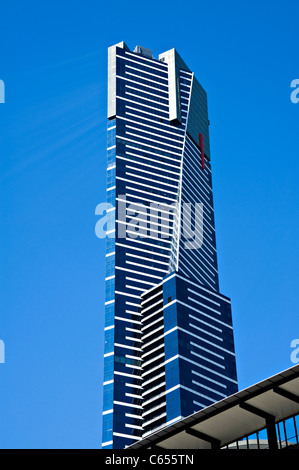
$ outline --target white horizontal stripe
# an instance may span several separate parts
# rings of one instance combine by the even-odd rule
[[[158,420],[167,415],[166,412],[163,412],[163,413],[159,415],[154,417],[148,421],[144,422],[143,426],[145,427],[154,422]]]
[[[136,112],[136,111],[140,113],[143,116],[139,116],[140,118],[145,119],[144,115],[148,117],[151,116],[152,116],[155,118],[160,118],[162,117],[157,114],[153,113],[147,110],[146,111],[132,106],[126,105],[126,109],[132,110]],[[167,120],[168,118],[167,119],[164,115],[163,118],[163,119]],[[126,111],[127,116],[128,114],[132,115]],[[157,109],[156,111],[158,111]]]
[[[168,266],[168,262],[163,262],[159,260],[157,260],[150,258],[138,255],[135,255],[130,253],[126,253],[127,258],[128,257],[131,257],[144,260],[147,261],[156,263]]]
[[[192,250],[192,254],[201,264],[203,258],[206,264],[207,263],[217,274],[218,272],[218,271],[213,264],[210,263],[215,261],[214,260],[209,254],[205,252],[205,246],[202,246],[201,249],[198,249]],[[205,257],[207,256],[209,259],[209,260]],[[209,261],[210,260],[212,261]]]
[[[114,229],[107,231],[106,232],[106,236],[107,236],[112,233],[115,233],[116,232],[115,227]],[[115,237],[110,237],[113,238]]]
[[[217,354],[213,351],[209,350],[211,349],[204,348],[204,347],[199,345],[199,344],[194,343],[191,341],[190,340],[190,345],[194,346],[196,348],[201,349],[206,352],[213,355],[214,356],[219,358],[220,359],[224,360],[224,357],[219,354]]]
[[[145,182],[140,182],[135,180],[122,177],[116,177],[117,180],[119,180],[127,182],[131,184],[136,184],[136,185],[145,187],[153,189],[157,191],[160,191],[164,193],[172,194],[176,195],[178,193],[175,191],[170,191],[163,188],[159,188],[159,187],[147,184],[143,183]],[[148,178],[141,177],[138,175],[132,175],[136,178],[144,179],[148,181],[152,181],[154,180],[152,180]],[[136,188],[128,187],[128,189],[134,190],[138,190]],[[176,187],[172,185],[168,185],[168,187],[171,186],[175,188]],[[155,182],[160,183],[159,181],[154,181]]]
[[[165,335],[170,333],[176,329],[181,331],[202,341],[212,346],[225,352],[234,356],[235,354],[225,348],[222,347],[217,344],[216,344],[189,331],[180,327],[177,326],[173,328],[166,333],[165,334]],[[178,303],[180,303],[179,301]]]
[[[176,272],[174,273],[173,274],[169,276],[154,287],[153,288],[148,290],[147,293],[147,294],[154,290],[156,288],[163,285],[165,281],[166,282],[169,281],[171,279],[178,274]],[[182,279],[184,279],[183,277]]]
[[[117,135],[116,137],[120,139],[135,143],[139,145],[142,145],[151,148],[151,149],[156,148],[159,150],[161,150],[178,157],[182,157],[180,153],[171,151],[167,149],[163,149],[153,145],[133,139],[130,139],[124,136]],[[151,153],[151,154],[156,156],[156,157],[172,159],[170,157],[164,156],[157,153],[152,153],[154,152],[147,151],[147,153]],[[152,142],[156,142],[159,144],[162,142],[156,141],[154,141],[151,139],[144,138],[142,139],[149,140]],[[143,149],[139,149],[140,152]],[[135,146],[133,148],[136,150]],[[176,160],[179,161],[179,158]],[[128,147],[130,147],[129,144]]]
[[[139,68],[131,66],[126,64],[125,67],[130,69],[135,70],[143,74],[149,75],[151,77],[155,77],[168,83],[168,77],[162,77],[151,72],[149,72],[142,70]],[[163,85],[163,82],[159,82],[159,84]],[[143,78],[147,80],[147,77],[141,77]],[[167,86],[166,83],[165,86]]]
[[[128,268],[125,268],[116,266],[116,269],[122,270],[128,272],[129,272],[136,274],[141,274],[140,271],[132,270]],[[158,276],[157,276],[150,274],[142,272],[142,276],[144,276],[154,278],[159,280],[162,279]],[[131,295],[127,293],[123,295],[126,295],[131,296]],[[111,301],[110,302],[111,304]]]
[[[164,142],[160,140],[153,139],[149,137],[141,136],[140,134],[136,134],[132,132],[128,132],[127,130],[126,134],[135,137],[139,137],[137,138],[142,139],[142,143],[141,141],[142,145],[144,140],[156,143],[160,145],[165,145],[163,146],[173,148],[175,149],[182,150],[182,146],[173,145],[168,142]],[[180,155],[180,154],[172,152],[168,152],[170,153],[174,153],[176,155]],[[162,147],[161,150],[164,150]],[[165,150],[168,151],[168,149]]]
[[[115,373],[113,374],[118,375],[131,378],[140,380],[141,382],[141,376],[136,374],[132,374],[116,371],[113,372]]]
[[[184,133],[185,132],[179,129],[175,129],[177,131],[169,130],[174,128],[168,124],[162,123],[158,123],[154,121],[151,119],[145,118],[141,118],[148,121],[154,124],[154,123],[157,125],[150,125],[140,122],[140,116],[138,116],[132,113],[128,113],[126,114],[137,118],[137,120],[134,120],[127,117],[119,116],[118,119],[121,119],[127,122],[129,122],[139,126],[139,127],[135,129],[138,130],[142,131],[141,126],[152,129],[158,132],[163,132],[173,136],[182,137],[183,137]],[[166,126],[167,130],[163,128],[161,128]],[[159,124],[159,127],[156,126]]]
[[[114,355],[114,352],[112,352],[104,354],[104,358]]]
[[[162,155],[156,152],[153,152],[147,149],[146,153],[150,155],[154,156],[158,159],[154,160],[157,163],[172,166],[166,162],[165,164],[162,160],[169,160],[173,163],[177,163],[177,167],[176,165],[175,168],[179,168],[180,160],[179,158],[175,159],[174,157],[165,155]],[[137,147],[131,146],[133,145],[128,144],[126,147],[135,151],[143,152],[143,150]],[[131,153],[127,151],[126,152],[127,155],[134,155],[139,157],[140,158],[145,158],[141,155],[139,155],[135,153]],[[127,139],[125,139],[135,143],[139,144],[141,143],[134,140]],[[142,145],[148,146],[152,151],[154,147],[149,145],[144,144]],[[180,156],[179,154],[175,154],[176,156]],[[166,152],[168,153],[172,153],[173,155],[173,152]]]
[[[211,276],[210,277],[206,271],[209,271],[214,278],[217,275],[211,271],[201,259],[201,264],[205,267],[203,267],[199,264],[198,263],[194,264],[194,255],[197,251],[198,250],[187,250],[187,249],[182,252],[182,256],[186,263],[187,262],[197,273],[198,271],[197,267],[198,268],[203,272],[203,274],[211,280],[211,282],[215,283],[215,279],[214,280]],[[199,248],[198,252],[200,255],[200,250]],[[186,257],[190,259],[190,261],[186,258]],[[215,268],[214,271],[216,271],[217,272]]]
[[[166,382],[164,381],[162,382],[161,382],[157,385],[149,389],[148,389],[142,393],[142,397],[143,397],[156,390],[164,386],[165,386]]]
[[[127,61],[133,62],[136,64],[151,68],[156,70],[159,71],[167,73],[167,69],[166,66],[162,67],[163,66],[159,67],[159,68],[152,65],[153,61],[152,59],[147,59],[143,56],[139,58],[142,59],[142,60],[137,60],[130,59],[126,56],[130,55],[136,58],[136,54],[130,53],[126,51],[125,56],[121,56],[117,55],[115,56],[118,57]],[[145,61],[150,62],[150,64],[141,62],[143,60]],[[161,65],[165,65],[163,64],[161,63]]]
[[[160,110],[163,111],[168,111],[168,103],[163,103],[159,101],[155,100],[151,98],[147,98],[138,94],[133,93],[126,91],[125,97],[126,96],[131,96],[137,99],[143,100],[147,102],[157,104],[158,106],[162,106],[166,108],[165,110]],[[142,102],[138,103],[142,106],[145,104]],[[141,92],[143,91],[141,90],[140,90]],[[151,95],[150,92],[149,95]],[[144,93],[146,93],[145,91]]]
[[[190,318],[201,323],[202,323],[207,326],[221,333],[222,333],[222,329],[219,328],[215,326],[210,323],[206,322],[201,319],[190,314],[189,313],[189,318]],[[204,331],[206,331],[205,329]],[[191,324],[190,325],[191,327]]]
[[[196,277],[194,275],[196,272],[196,275],[202,278],[211,288],[215,288],[213,285],[208,282],[204,275],[203,275],[197,271],[194,267],[195,266],[191,266],[192,268],[192,270],[188,268],[188,267],[186,264],[187,260],[183,257],[182,256],[179,262],[180,264],[180,268],[183,264],[183,267],[189,271],[192,276],[192,277]],[[181,268],[182,272],[184,269]]]
[[[166,122],[166,123],[162,122],[156,123],[158,122],[148,117],[148,113],[147,115],[141,118],[152,123],[154,128],[158,130],[160,129],[160,127],[164,127],[168,129],[168,131],[167,131],[163,129],[163,133],[164,132],[174,133],[173,128],[173,126]],[[131,121],[137,123],[141,125],[145,125],[144,124],[139,122],[140,116],[130,112],[127,112],[126,115],[134,117],[138,120],[136,121]],[[175,135],[180,135],[183,137],[185,133],[184,129],[176,128],[175,133]],[[135,111],[136,112],[137,110],[128,106],[127,108],[129,108]],[[145,113],[144,111],[138,110],[138,112]],[[120,117],[120,118],[129,120],[128,118]],[[154,126],[158,124],[159,128],[155,127]],[[155,116],[153,115],[149,113],[149,115]],[[153,126],[148,126],[151,127]]]
[[[153,251],[148,249],[148,250],[137,247],[130,246],[129,244],[125,245],[127,244],[116,243],[116,246],[120,246],[125,248],[128,250],[130,249],[133,250],[143,253],[148,253],[153,254]],[[168,259],[169,255],[158,253],[156,254],[155,252],[155,255],[163,257]],[[128,251],[127,253],[125,254],[129,255]],[[130,280],[134,280],[136,279],[131,279],[130,277]],[[144,281],[138,281],[141,282],[146,282]],[[131,240],[135,241],[134,239]],[[127,279],[129,279],[128,277]],[[156,246],[155,247],[156,249]]]
[[[161,273],[161,277],[162,276],[164,272],[165,273],[167,272],[167,268],[163,269],[153,267],[149,266],[145,266],[144,264],[137,263],[129,261],[126,261],[126,263],[132,265],[142,267],[144,269],[157,271]],[[135,296],[133,297],[137,297],[139,296]],[[117,293],[116,291],[115,293]]]
[[[163,293],[162,289],[161,288],[158,292],[151,296],[146,298],[146,299],[141,301],[141,306],[143,306],[154,299],[154,298]],[[155,285],[156,287],[156,284]]]
[[[159,359],[164,358],[165,360],[165,356],[164,352],[160,354],[159,354],[153,358],[149,360],[142,363],[142,367],[144,368],[145,367],[151,363],[154,362]]]
[[[106,386],[111,384],[114,383],[114,380],[111,380],[103,382],[103,386]]]
[[[154,132],[143,129],[139,127],[135,127],[130,125],[126,125],[126,128],[134,130],[138,132],[142,132],[159,138],[160,139],[165,139],[168,141],[176,143],[180,145],[180,148],[183,148],[183,142],[180,140],[178,140],[174,137],[179,137],[181,138],[182,136],[172,133],[168,132],[172,137],[161,135],[163,134],[158,134]],[[157,131],[159,131],[159,129],[152,127],[154,126],[149,126],[145,123],[144,125],[147,129],[152,128]],[[139,123],[138,122],[139,126],[143,124]],[[162,130],[162,132],[167,132],[167,131]],[[168,143],[164,144],[167,145],[167,144]]]
[[[141,333],[140,329],[133,328],[127,327],[125,327],[125,329],[126,331],[135,333],[141,335]],[[125,357],[135,359],[140,361],[141,359],[141,357],[140,356],[136,356],[128,355],[126,353]]]
[[[147,355],[151,354],[164,347],[164,344],[162,344],[158,346],[151,350],[146,353],[143,353],[142,356],[143,361],[144,359]]]
[[[126,427],[134,429],[143,430],[143,427],[141,426],[131,424],[125,423],[125,427]]]
[[[118,317],[120,316],[115,316],[115,320],[117,320],[131,323],[141,325],[143,324],[139,321],[126,318]]]
[[[138,106],[142,106],[145,108],[151,109],[157,111],[157,115],[155,116],[159,117],[163,112],[164,118],[165,120],[166,118],[167,110],[161,110],[158,106],[156,107],[152,106],[142,103],[133,100],[125,97],[117,96],[116,97],[116,98],[134,104]],[[117,135],[116,137],[118,137]]]
[[[155,176],[158,178],[164,178],[164,176],[155,174],[155,173],[144,170],[140,170],[135,168],[133,168],[136,172],[132,173],[128,171],[125,172],[126,176],[132,176],[139,179],[144,179],[147,181],[149,181],[160,184],[164,186],[171,187],[176,189],[177,188],[177,184],[170,184],[169,182],[165,182],[161,181],[158,179],[154,179],[147,177],[142,176],[136,173],[138,170],[138,172],[142,172],[147,174],[148,175]],[[178,179],[168,177],[167,180],[172,181],[178,183]]]
[[[113,444],[113,440],[109,441],[107,441],[102,443],[102,447],[107,447],[105,446],[112,445]]]
[[[136,312],[128,310],[125,310],[126,313],[129,313],[140,317],[142,316],[141,313]],[[138,308],[139,308],[139,304],[136,304]],[[132,305],[136,305],[134,304],[129,304]],[[125,303],[128,304],[128,302]],[[137,322],[140,323],[142,322]]]
[[[143,438],[144,438],[148,435],[154,433],[152,432],[156,432],[160,429],[170,425],[182,419],[182,416],[178,416],[178,417],[171,419],[173,420],[168,421],[165,423],[163,423],[157,427],[156,427],[153,429],[152,429],[146,433],[143,434]]]
[[[164,200],[170,201],[174,203],[176,202],[176,199],[175,198],[167,197],[162,194],[154,193],[150,193],[150,194],[160,200],[156,201],[151,201],[154,202],[159,203],[163,203]],[[131,186],[126,186],[126,190],[134,191],[139,193],[146,194],[144,190],[135,188]],[[156,191],[160,191],[161,193],[165,191],[166,192],[164,189],[152,188],[156,190]],[[150,200],[144,197],[142,197],[141,201],[150,201]],[[134,196],[129,193],[127,193],[127,195]],[[172,193],[175,197],[176,195],[176,193]],[[171,193],[170,191],[167,191],[167,193]],[[131,183],[135,183],[136,184],[135,182],[131,182]]]
[[[214,304],[220,307],[221,304],[218,302],[211,300],[210,298],[203,295],[197,292],[192,289],[188,288],[187,290],[192,293],[205,299],[209,301],[209,302]]]
[[[179,169],[178,165],[175,165],[159,160],[159,158],[165,158],[169,160],[173,163],[177,162],[171,157],[161,157],[160,155],[147,151],[145,152],[158,158],[155,159],[143,156],[136,153],[131,152],[127,151],[126,153],[129,157],[129,158],[119,156],[116,156],[117,159],[121,159],[126,161],[135,166],[126,165],[126,169],[130,169],[135,171],[134,176],[140,176],[136,172],[141,172],[153,175],[163,179],[165,182],[165,178],[167,179],[169,174],[179,176],[178,172],[171,171],[170,168]],[[138,165],[152,169],[156,169],[159,173],[152,172],[138,168]],[[165,168],[160,167],[156,167],[153,163],[165,166]],[[176,182],[179,180],[176,178],[168,178],[172,181]],[[133,147],[129,145],[127,147],[131,149],[138,150]],[[144,163],[144,159],[145,161],[154,162],[152,163]],[[160,173],[165,171],[166,175]],[[153,180],[159,182],[161,180]],[[177,185],[174,186],[177,187]]]
[[[142,375],[143,380],[145,376],[157,370],[161,369],[161,367],[164,367],[164,363],[162,363],[149,370],[144,372]],[[147,403],[142,404],[144,405]],[[155,399],[157,398],[155,397],[154,397]]]
[[[142,315],[145,316],[145,313],[149,310],[158,305],[162,302],[163,304],[163,299],[158,300],[160,301],[155,302],[155,303],[150,305],[147,307],[142,309]],[[161,291],[158,293],[160,294],[163,292]],[[146,319],[150,318],[148,317],[144,318]],[[155,296],[151,298],[151,299],[155,297]]]
[[[176,201],[175,199],[171,199],[164,197],[160,195],[154,194],[153,196],[157,198],[160,198],[160,201],[156,201],[142,196],[142,203],[144,203],[144,201],[149,202],[155,204],[165,204],[164,200],[167,199],[172,201],[172,203],[175,203]],[[136,199],[138,200],[137,202],[138,205],[140,202],[140,196],[132,194],[129,192],[127,192],[126,195],[127,197]],[[127,203],[132,204],[136,204],[136,202],[135,202],[128,200],[127,199]],[[140,192],[141,191],[137,190],[134,191]],[[120,199],[116,198],[118,199],[116,200],[122,200]],[[129,189],[128,187],[125,189]]]
[[[214,361],[197,353],[193,351],[191,351],[191,354],[199,358],[216,366],[220,368],[225,369],[225,366]],[[202,364],[198,364],[199,366]]]
[[[126,169],[128,169],[144,173],[148,173],[152,175],[158,176],[163,179],[166,175],[165,176],[160,173],[164,172],[168,174],[172,174],[176,176],[177,176],[177,178],[170,178],[170,180],[174,181],[178,181],[178,178],[179,174],[180,173],[169,170],[169,168],[166,169],[157,167],[151,164],[147,164],[143,162],[132,160],[125,158],[122,159],[129,161],[132,164],[144,166],[149,168],[154,169],[159,171],[159,174],[153,172],[148,170],[141,169],[135,166],[127,165],[126,164]]]
[[[148,91],[142,90],[139,86],[139,88],[134,87],[126,84],[125,86],[126,90],[128,89],[140,92],[140,93],[144,93],[150,96],[153,96],[158,98],[163,99],[167,102],[167,107],[168,105],[168,93],[167,96],[161,95],[163,94],[152,93]],[[141,95],[140,97],[142,97]]]
[[[138,441],[142,439],[143,438],[132,435],[128,435],[121,433],[113,432],[113,436],[121,437],[130,439],[134,440],[138,440]],[[118,404],[120,404],[119,402]],[[131,406],[133,406],[132,404]]]
[[[136,73],[126,71],[126,75],[129,75],[130,77],[134,77],[138,79],[140,81],[134,81],[136,83],[143,86],[145,86],[147,85],[142,82],[144,81],[156,84],[160,86],[166,88],[163,90],[162,88],[161,91],[163,91],[166,93],[168,93],[168,87],[165,83],[165,85],[162,83],[155,80],[149,79],[151,78],[141,77],[140,75],[134,74]],[[116,75],[117,78],[126,79],[132,81],[133,83],[133,81],[133,80],[128,77],[123,77]],[[156,89],[160,89],[156,87]]]
[[[129,413],[125,413],[125,416],[131,418],[140,419],[138,420],[143,420],[142,416]]]
[[[209,306],[200,302],[196,299],[192,298],[193,297],[188,296],[188,300],[190,300],[194,302],[198,305],[200,305],[206,308],[211,311],[215,312],[216,314],[221,315],[221,312],[217,311],[219,310],[216,310]]]
[[[221,387],[226,389],[228,387],[222,383],[210,378],[210,377],[204,375],[197,372],[193,370],[191,370],[191,373],[195,374],[195,375],[200,377],[206,380],[216,384],[217,385],[221,386]]]
[[[223,378],[227,380],[236,384],[238,382],[214,370],[207,367],[202,364],[199,365],[198,362],[193,361],[190,359],[180,355],[180,358],[200,368],[200,369],[204,369],[210,372],[211,373]]]
[[[124,395],[132,398],[141,399],[141,395],[139,395],[128,393],[124,393],[126,394]]]
[[[143,417],[147,415],[152,413],[158,409],[166,405],[166,402],[164,402],[160,404],[156,406],[155,406],[142,414]],[[150,433],[154,430],[152,430],[148,433]],[[144,434],[143,435],[144,437]]]
[[[145,288],[135,287],[137,286],[126,285],[125,287],[129,289],[137,290],[142,292],[142,293],[146,290]]]
[[[126,281],[131,281],[135,282],[139,284],[144,284],[147,286],[143,288],[143,291],[146,291],[149,287],[150,286],[154,286],[157,284],[152,282],[142,280],[135,278],[127,277],[126,275]]]
[[[143,340],[143,341],[147,338],[148,338],[157,332],[164,329],[164,325],[161,325],[161,326],[146,334],[142,336]]]
[[[186,307],[189,308],[194,311],[201,314],[202,315],[218,323],[231,329],[232,329],[232,326],[216,318],[215,318],[208,314],[197,309],[196,308],[189,305],[179,300],[176,301],[180,304],[181,304]]]
[[[214,297],[215,297],[227,302],[227,303],[231,304],[231,302],[229,299],[217,294],[218,293],[212,292],[208,289],[191,281],[189,278],[186,278],[178,274],[177,273],[177,277],[202,290],[206,292],[207,292]]]
[[[135,408],[142,409],[142,406],[129,403],[117,401],[113,401],[114,404],[124,406],[131,407]]]
[[[113,344],[118,347],[124,348],[127,349],[131,349],[137,351],[142,351],[142,349],[135,347],[127,345],[120,344],[118,343]]]
[[[163,320],[163,316],[162,319],[160,316],[159,318],[152,322],[142,327],[141,330],[143,332],[147,329],[151,327],[157,323],[162,321]]]
[[[130,336],[125,336],[125,339],[133,342],[139,342],[139,343],[143,342],[143,340],[139,338],[129,337]]]
[[[138,295],[128,294],[127,292],[115,291],[115,294],[128,296],[129,295],[130,297],[139,298],[139,297]]]
[[[184,70],[180,70],[180,75],[187,75],[187,77],[182,77],[188,80],[191,80],[193,75],[193,72],[188,71]],[[189,77],[191,78],[188,78]]]
[[[144,245],[157,249],[157,245],[142,241],[141,240],[133,239],[129,238],[130,242]],[[170,251],[170,248],[164,246],[158,245],[159,249],[163,249],[165,251]],[[131,244],[129,244],[128,243],[127,248],[132,248]],[[117,246],[120,244],[116,243]],[[163,255],[159,253],[159,255],[160,255],[162,256]],[[169,243],[168,241],[165,243]],[[167,256],[169,256],[168,254]],[[164,240],[163,241],[164,243]]]
[[[110,325],[112,326],[105,327],[104,330],[105,331],[109,330],[114,328],[114,325]]]
[[[205,329],[199,327],[191,323],[189,323],[189,325],[190,327],[202,332],[222,342],[223,342],[223,338],[216,335],[210,332],[205,328]],[[195,318],[197,317],[189,316],[198,321],[202,321]],[[203,322],[204,323],[205,323],[207,326],[212,327],[211,325],[207,323]],[[221,332],[223,331],[221,329],[216,329]]]
[[[227,395],[213,389],[194,380],[192,380],[192,383],[198,386],[202,387],[206,390],[208,390],[224,398],[228,396]],[[199,393],[200,395],[200,392]]]
[[[159,313],[163,311],[163,305],[162,307],[146,317],[147,318],[142,318],[142,323],[145,323],[143,322],[153,317],[154,316],[155,316]]]
[[[157,375],[148,380],[143,382],[143,386],[145,386],[154,381],[162,377],[165,377],[165,371],[161,372],[163,373],[160,373]]]

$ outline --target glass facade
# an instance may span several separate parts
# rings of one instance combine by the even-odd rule
[[[142,373],[143,387],[143,419],[144,437],[166,425],[172,423],[232,394],[237,391],[237,382],[231,309],[231,304],[228,298],[189,279],[177,272],[166,277],[160,285],[142,294],[142,332],[143,342],[142,351],[143,369]]]
[[[123,448],[137,441],[153,429],[196,410],[229,393],[236,386],[230,305],[219,293],[211,171],[208,140],[208,118],[205,92],[174,49],[160,55],[159,60],[152,58],[149,49],[143,55],[141,47],[132,52],[123,42],[108,49],[107,204],[105,315],[103,421],[102,448]],[[203,132],[206,140],[205,168],[201,168],[201,150],[195,137],[196,133]],[[226,369],[216,380],[213,368]],[[201,288],[208,292],[207,296],[197,294]],[[186,278],[195,283],[186,288]],[[210,305],[217,305],[219,311],[215,313]],[[208,300],[218,294],[217,300]]]

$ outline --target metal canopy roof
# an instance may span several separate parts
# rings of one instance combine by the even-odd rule
[[[201,410],[183,419],[152,434],[128,447],[128,449],[143,450],[157,446],[162,449],[208,449],[222,447],[245,436],[253,433],[267,426],[269,443],[270,448],[271,430],[275,433],[275,423],[294,415],[299,414],[299,364],[267,379],[236,393]],[[276,434],[272,435],[272,444],[276,439]]]

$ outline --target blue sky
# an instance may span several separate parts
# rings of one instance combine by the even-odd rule
[[[104,242],[95,237],[95,206],[105,200],[107,46],[124,40],[132,50],[137,44],[153,49],[154,57],[174,46],[208,92],[215,211],[220,283],[220,291],[232,299],[239,387],[243,388],[292,366],[290,342],[299,336],[298,307],[298,241],[299,105],[290,101],[290,82],[298,77],[298,26],[299,4],[295,1],[190,1],[185,4],[175,1],[129,2],[88,0],[12,1],[1,4],[0,59],[0,77],[6,84],[6,104],[0,104],[0,171],[1,201],[0,337],[6,344],[6,364],[0,364],[0,448],[98,448],[100,444],[103,335]]]

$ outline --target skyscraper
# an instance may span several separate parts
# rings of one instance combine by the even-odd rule
[[[236,391],[237,387],[230,300],[219,293],[219,289],[210,158],[209,127],[206,92],[174,48],[164,53],[157,59],[153,58],[151,50],[137,46],[133,52],[123,42],[108,48],[108,118],[106,275],[103,419],[102,448],[124,448],[154,430],[189,414]]]

